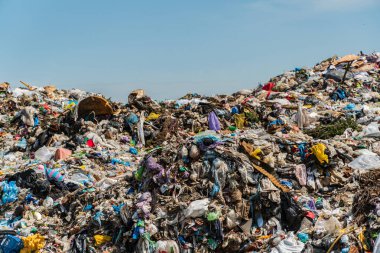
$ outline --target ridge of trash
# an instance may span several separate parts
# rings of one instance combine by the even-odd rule
[[[69,252],[74,253],[97,252],[145,252],[166,253],[245,252],[298,253],[339,252],[343,253],[380,252],[380,53],[366,54],[334,56],[321,62],[310,68],[297,68],[272,78],[266,83],[254,89],[245,89],[230,95],[203,96],[191,93],[177,100],[154,101],[142,90],[135,90],[128,95],[126,104],[113,102],[101,95],[76,89],[60,90],[54,86],[36,87],[21,80],[23,87],[13,88],[6,82],[0,84],[0,252]]]

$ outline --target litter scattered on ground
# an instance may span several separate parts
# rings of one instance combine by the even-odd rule
[[[196,94],[189,94],[177,100],[154,101],[142,90],[137,90],[126,96],[127,104],[113,102],[101,95],[77,90],[59,90],[53,86],[37,87],[21,81],[23,87],[18,88],[6,82],[0,84],[0,246],[1,252],[153,252],[157,253],[226,252],[316,253],[329,252],[353,253],[360,252],[380,252],[380,93],[380,53],[328,58],[311,68],[297,68],[275,77],[265,84],[251,90],[243,90],[230,95],[203,96]]]

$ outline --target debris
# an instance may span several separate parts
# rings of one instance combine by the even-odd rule
[[[296,68],[275,77],[255,89],[239,91],[231,95],[203,96],[191,93],[177,100],[154,101],[142,90],[135,90],[127,98],[127,104],[114,102],[98,94],[77,90],[61,90],[51,85],[40,88],[21,82],[25,87],[13,89],[9,83],[0,83],[0,150],[1,176],[0,248],[2,252],[262,252],[376,252],[380,244],[380,138],[379,124],[380,120],[380,53],[335,57],[324,60],[312,68]]]

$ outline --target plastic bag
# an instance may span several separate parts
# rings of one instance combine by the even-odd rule
[[[42,235],[38,234],[34,234],[27,237],[22,238],[22,239],[24,243],[24,247],[25,248],[21,249],[20,253],[28,253],[37,251],[37,252],[45,246],[45,239]]]
[[[50,152],[50,150],[45,146],[42,147],[35,152],[35,158],[43,162],[47,162],[48,161],[54,156],[54,153]]]
[[[13,202],[17,200],[17,196],[19,191],[18,189],[15,181],[10,181],[12,182],[4,182],[1,184],[3,193],[1,200],[1,205],[2,205]]]
[[[380,168],[380,157],[376,155],[365,155],[365,154],[360,156],[348,164],[349,167],[353,169],[364,170],[376,169]]]
[[[305,246],[305,244],[295,238],[294,234],[292,232],[283,240],[282,240],[276,248],[277,249],[279,253],[301,253]]]
[[[235,123],[235,124],[238,129],[242,129],[244,128],[245,118],[245,114],[243,113],[241,114],[236,114],[234,115]]]
[[[87,252],[87,234],[85,233],[81,233],[76,235],[75,236],[75,237],[71,243],[71,248],[69,252],[70,253],[83,253]]]
[[[15,98],[22,96],[33,96],[34,94],[38,94],[34,91],[19,88],[15,88],[12,92],[13,97],[17,97]]]
[[[126,117],[125,122],[126,124],[133,125],[137,123],[138,121],[139,120],[137,115],[133,113],[131,113]]]
[[[15,236],[9,235],[5,235],[0,244],[0,250],[1,252],[12,253],[18,253],[23,247],[23,241],[19,238]]]
[[[215,111],[214,113],[213,111],[209,113],[208,118],[209,129],[212,130],[217,131],[221,130],[220,123],[217,116],[216,117]]]
[[[324,153],[326,148],[326,146],[324,144],[320,143],[317,144],[311,147],[311,149],[312,153],[316,156],[318,160],[321,164],[330,162],[329,161],[328,156]]]
[[[90,183],[91,182],[88,176],[82,173],[76,173],[72,175],[71,175],[69,179],[69,181],[70,181],[79,185],[86,185]]]
[[[99,246],[106,243],[107,242],[111,241],[112,237],[105,235],[94,235],[95,245],[98,246]]]
[[[169,252],[172,253],[180,253],[180,250],[178,244],[173,240],[168,240],[162,241],[164,240],[161,240],[157,241],[155,253]]]
[[[151,112],[146,119],[146,121],[150,121],[158,119],[160,116],[161,115],[153,112]]]
[[[364,128],[360,134],[361,137],[379,137],[380,135],[379,124],[376,122],[372,122]]]
[[[109,178],[106,178],[102,179],[100,181],[96,182],[96,185],[94,185],[102,190],[106,190],[113,185],[117,183],[117,180],[116,180]]]
[[[194,218],[203,216],[207,210],[210,202],[211,201],[207,198],[199,200],[198,200],[191,202],[187,208],[185,209],[183,213],[185,218]]]
[[[25,138],[22,138],[16,145],[16,147],[18,147],[22,149],[26,149],[27,147],[27,142]]]
[[[333,216],[332,216],[327,219],[321,218],[318,219],[314,227],[314,229],[315,233],[320,234],[321,234],[324,236],[329,235],[333,235],[337,233],[341,229],[341,225],[338,219]]]
[[[282,223],[286,226],[288,230],[293,231],[297,231],[300,227],[304,214],[304,213],[301,208],[294,200],[289,193],[281,193],[281,209],[282,213],[281,215]]]
[[[20,111],[20,114],[22,122],[28,126],[34,126],[35,121],[34,120],[34,115],[36,112],[36,110],[32,107],[29,106],[24,109]]]

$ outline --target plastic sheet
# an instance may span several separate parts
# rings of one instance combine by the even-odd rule
[[[354,169],[363,170],[367,170],[376,169],[380,168],[380,157],[376,155],[362,155],[360,156],[348,164],[348,166]]]

